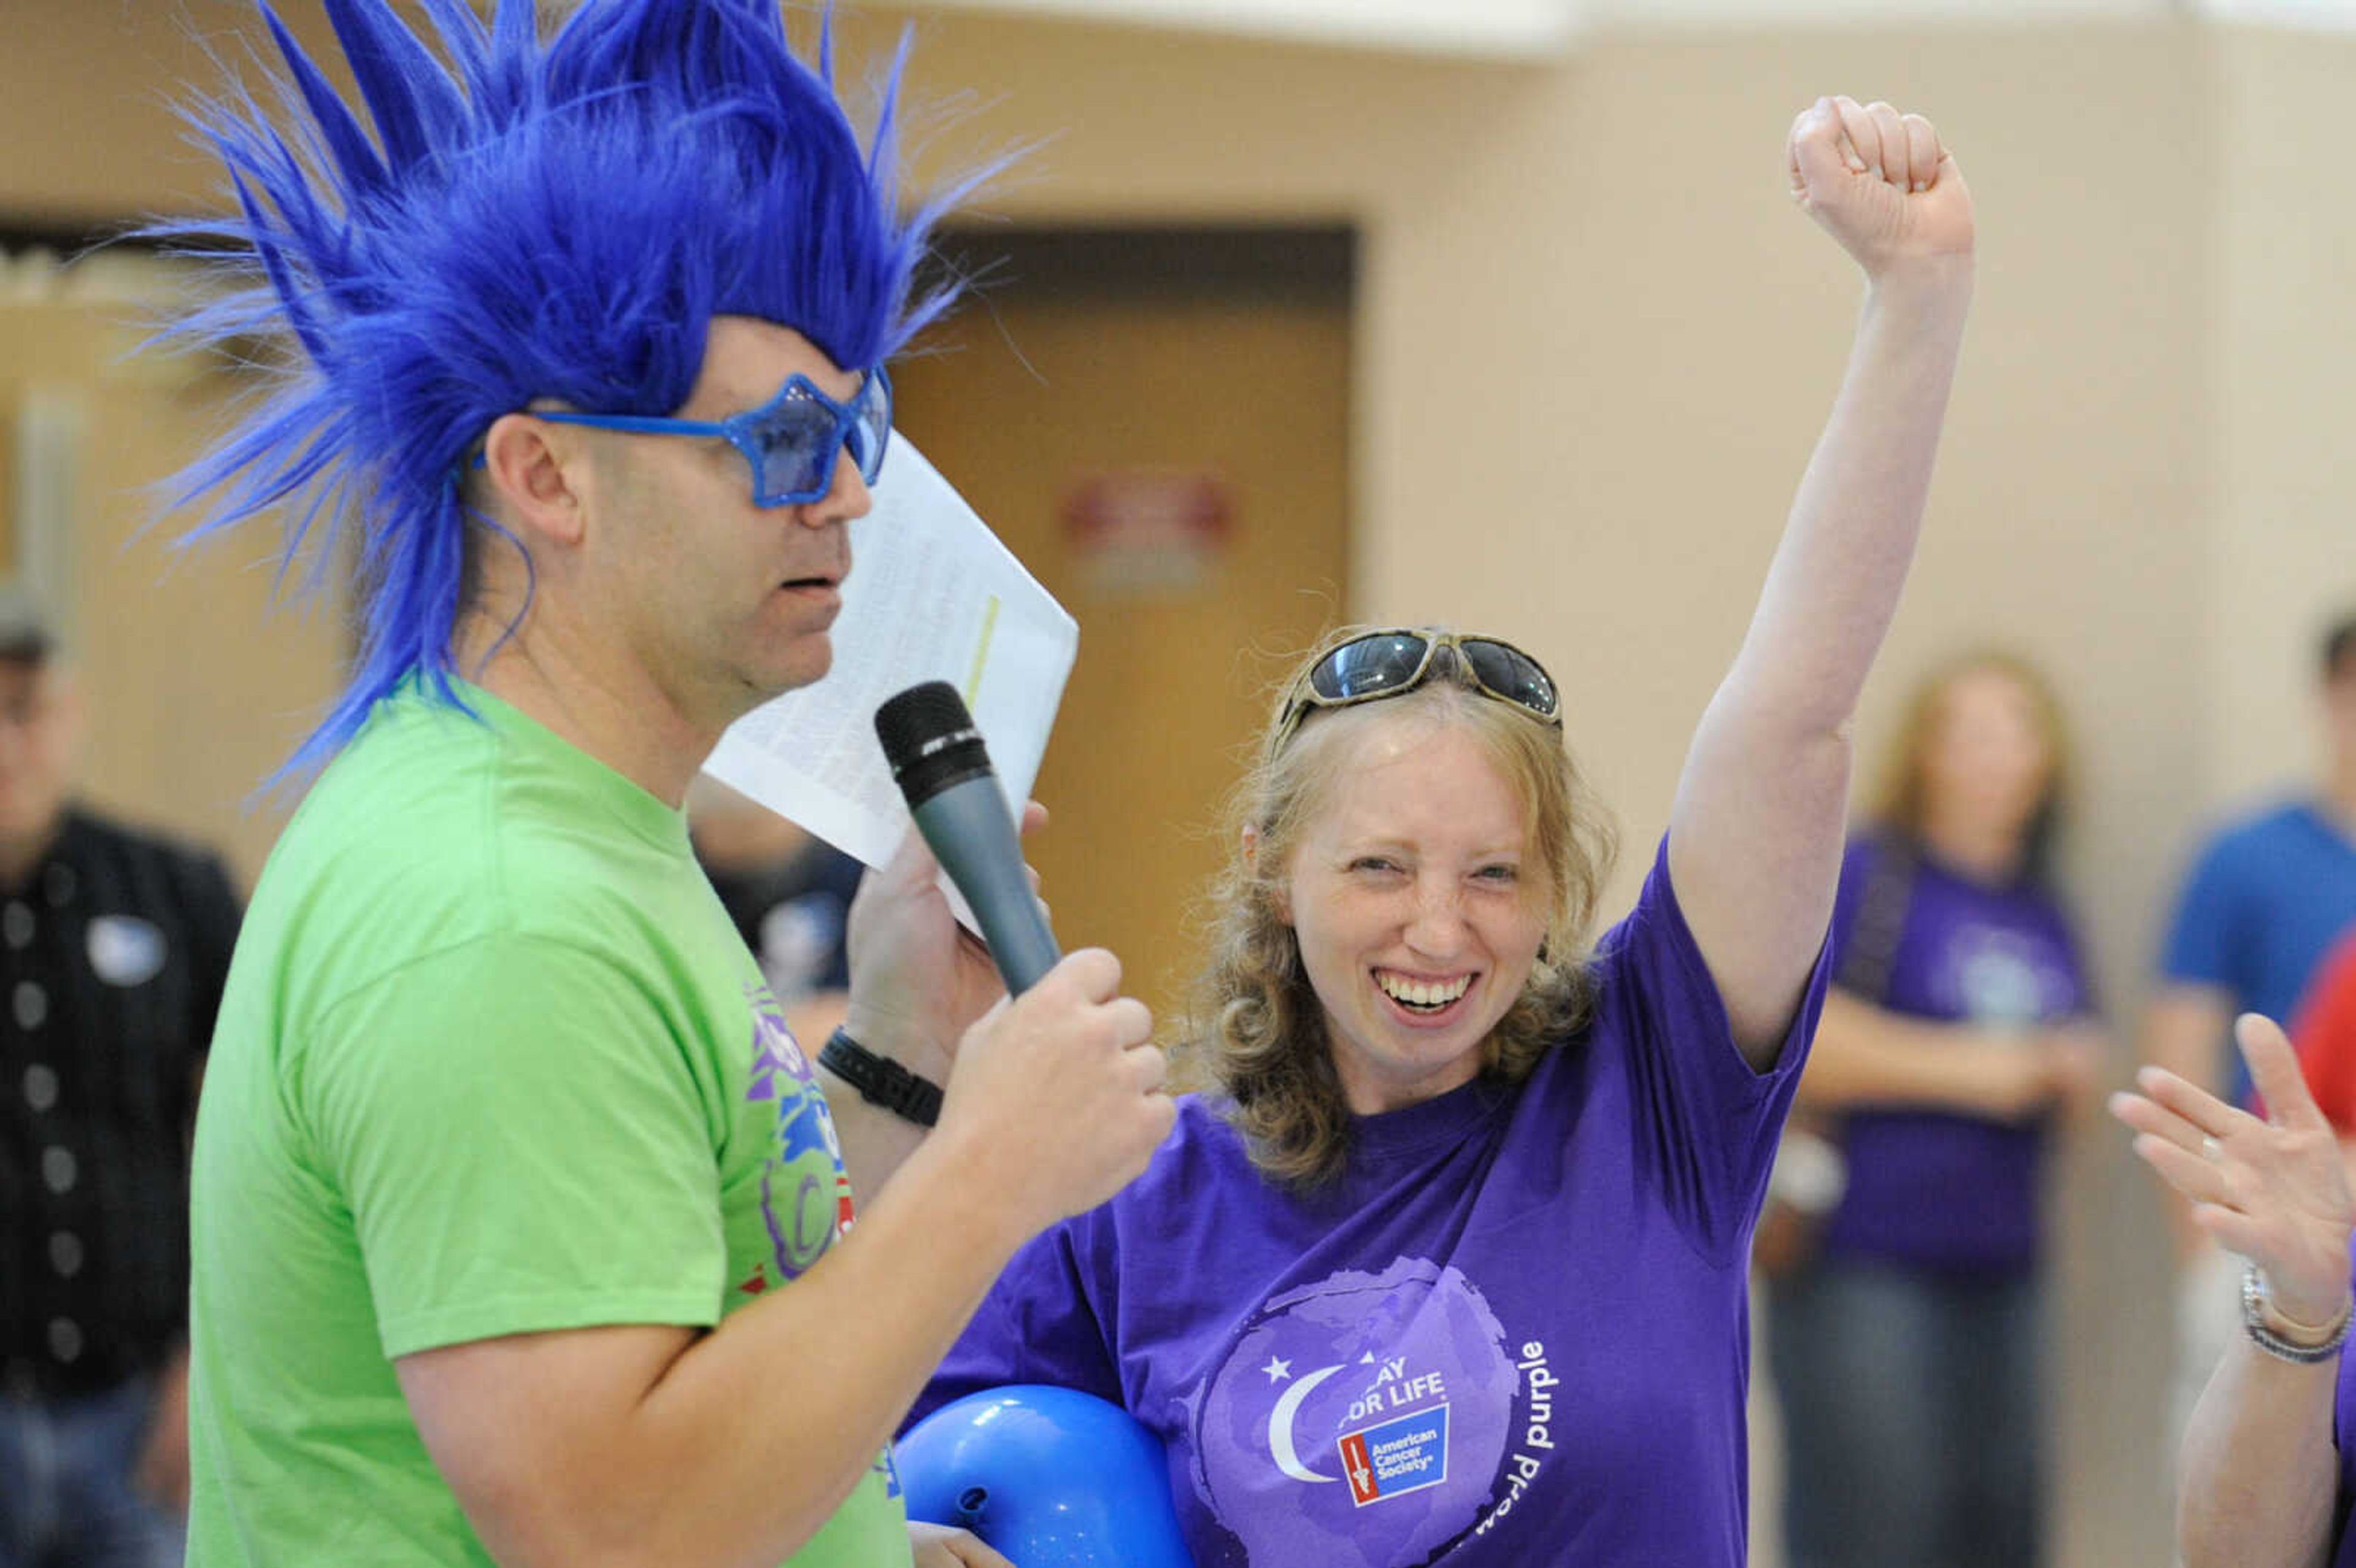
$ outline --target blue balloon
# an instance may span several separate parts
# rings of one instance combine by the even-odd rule
[[[895,1459],[910,1519],[969,1530],[1020,1568],[1192,1568],[1172,1499],[1163,1449],[1156,1438],[1118,1405],[1076,1391],[1044,1385],[1012,1385],[977,1392],[940,1408],[909,1431],[896,1445]]]

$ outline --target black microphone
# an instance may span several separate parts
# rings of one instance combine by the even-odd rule
[[[980,733],[957,688],[943,680],[912,686],[886,701],[875,714],[875,729],[890,766],[921,833],[952,881],[972,910],[989,950],[1012,996],[1024,992],[1058,962],[1061,954],[1039,901],[1032,892],[1017,833]]]

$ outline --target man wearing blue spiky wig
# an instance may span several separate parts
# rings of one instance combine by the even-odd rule
[[[252,286],[187,329],[196,339],[282,328],[293,345],[284,383],[190,475],[208,533],[284,507],[289,553],[342,535],[354,543],[365,629],[352,685],[294,765],[319,772],[260,880],[222,1008],[196,1142],[191,1346],[192,1564],[908,1564],[913,1550],[885,1440],[990,1283],[1023,1239],[1121,1186],[1172,1125],[1148,1019],[1107,953],[1077,953],[1016,1003],[992,1009],[984,960],[958,938],[916,847],[872,880],[856,914],[851,1032],[873,1052],[949,1084],[930,1134],[845,1094],[833,1108],[691,856],[680,801],[722,728],[758,702],[824,675],[852,519],[866,509],[890,432],[886,358],[946,302],[909,294],[932,208],[896,214],[890,87],[864,151],[833,93],[827,48],[798,60],[775,0],[587,0],[543,38],[529,0],[423,0],[434,41],[412,35],[390,0],[327,0],[366,124],[265,6],[284,71],[268,105],[240,91],[195,115],[232,176],[236,216],[198,226]],[[916,1532],[926,1564],[1002,1561],[969,1538]]]

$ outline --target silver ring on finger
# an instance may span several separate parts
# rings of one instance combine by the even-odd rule
[[[2201,1139],[2200,1148],[2202,1158],[2212,1164],[2222,1163],[2222,1144],[2214,1136],[2204,1136]]]

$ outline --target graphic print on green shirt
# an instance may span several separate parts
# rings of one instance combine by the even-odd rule
[[[848,1232],[855,1218],[853,1199],[830,1112],[816,1083],[814,1071],[789,1029],[767,985],[747,983],[745,990],[754,1015],[753,1065],[747,1100],[776,1103],[775,1144],[762,1186],[760,1207],[776,1277],[765,1267],[738,1288],[756,1296],[774,1283],[789,1283],[809,1271],[836,1240]]]

